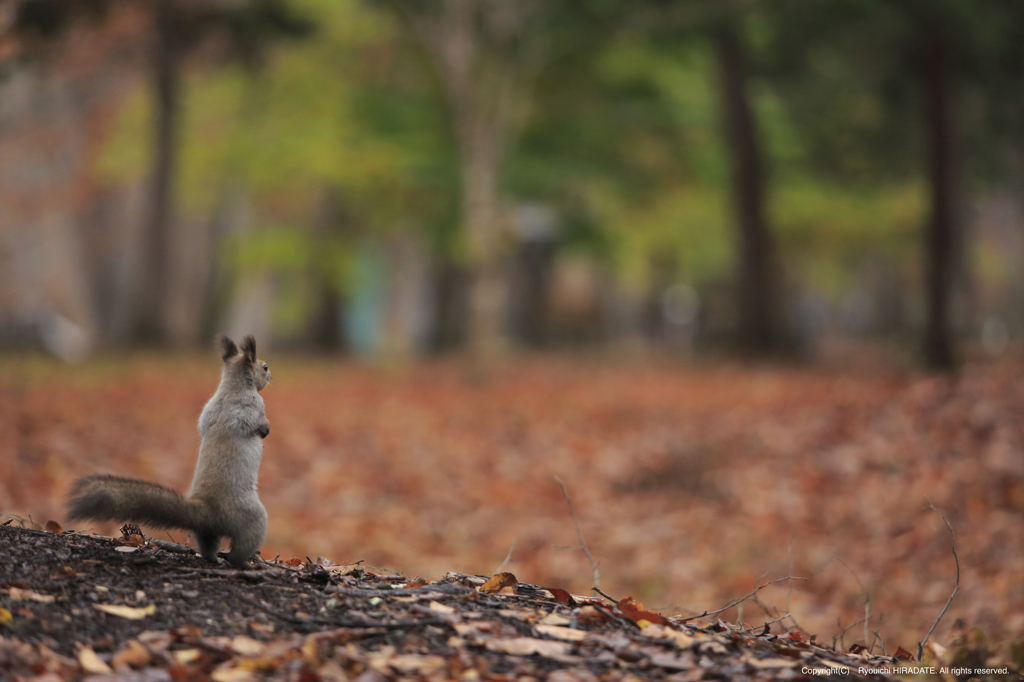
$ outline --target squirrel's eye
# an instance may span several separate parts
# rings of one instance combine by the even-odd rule
[[[268,369],[268,367],[267,363],[263,363],[262,367],[264,371]]]

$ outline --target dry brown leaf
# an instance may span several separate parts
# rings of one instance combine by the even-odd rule
[[[635,602],[632,597],[627,597],[619,601],[617,607],[622,614],[639,625],[645,622],[660,625],[668,625],[669,621],[659,614],[644,610],[643,604]]]
[[[601,610],[593,606],[583,606],[577,615],[577,622],[582,625],[587,625],[600,623],[608,620],[608,615]]]
[[[199,649],[194,648],[190,649],[178,650],[172,652],[172,655],[178,664],[186,665],[198,659],[201,655],[201,651]]]
[[[774,657],[766,658],[759,658],[747,653],[741,658],[747,663],[757,668],[766,669],[775,669],[791,667],[798,664],[795,660]]]
[[[140,620],[156,613],[156,606],[151,604],[141,608],[127,606],[123,605],[103,604],[92,604],[96,609],[112,615],[131,620]]]
[[[393,669],[401,673],[408,673],[431,674],[447,668],[447,659],[441,656],[435,655],[418,655],[408,654],[406,655],[397,655],[387,659],[387,664]]]
[[[680,648],[684,649],[693,646],[698,640],[687,633],[665,626],[651,624],[642,628],[642,634],[646,636],[666,639],[671,641]]]
[[[556,625],[549,625],[539,624],[534,626],[536,631],[541,634],[558,639],[566,641],[580,641],[586,638],[588,634],[588,631],[569,628]]]
[[[28,589],[23,589],[12,586],[9,590],[9,598],[13,601],[33,601],[41,603],[52,603],[56,600],[54,595],[44,595]]]
[[[431,601],[428,606],[432,610],[440,613],[447,614],[452,614],[456,613],[456,609],[450,606],[445,605],[440,603],[436,601]]]
[[[655,654],[650,657],[651,664],[657,666],[671,670],[688,670],[695,667],[695,660],[692,652],[683,652],[678,654],[674,653],[665,653]]]
[[[481,593],[493,593],[500,592],[508,588],[514,589],[517,585],[518,581],[515,575],[507,572],[503,572],[495,575],[478,588]]]
[[[62,526],[57,522],[53,520],[48,520],[45,525],[45,530],[51,533],[59,534],[63,532]]]
[[[251,658],[261,656],[265,649],[265,645],[261,642],[244,635],[237,635],[231,641],[231,649],[239,655]]]
[[[132,640],[128,641],[112,659],[111,664],[114,668],[119,668],[123,666],[129,666],[135,668],[139,668],[144,666],[149,663],[152,657],[148,649],[137,640]]]
[[[567,605],[574,608],[577,604],[569,592],[560,588],[546,588],[557,602]]]
[[[567,642],[546,640],[526,637],[518,637],[509,639],[489,641],[485,643],[486,648],[492,651],[524,656],[535,654],[548,657],[554,657],[566,655],[571,645]]]
[[[228,668],[215,670],[210,675],[210,679],[214,682],[248,682],[257,679],[252,671],[241,668]]]
[[[894,657],[899,660],[913,660],[913,654],[906,650],[900,645],[894,655]]]
[[[78,659],[79,663],[84,671],[91,674],[111,674],[113,671],[108,664],[101,660],[97,654],[89,647],[84,647],[79,650]]]

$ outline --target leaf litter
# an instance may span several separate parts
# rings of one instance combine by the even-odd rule
[[[397,371],[305,360],[281,362],[280,381],[264,396],[276,432],[267,440],[259,490],[271,516],[265,555],[354,557],[436,578],[452,568],[484,572],[508,554],[508,571],[565,592],[588,593],[599,562],[603,589],[614,596],[633,595],[652,612],[695,616],[746,595],[765,576],[806,575],[806,583],[777,583],[719,617],[751,627],[786,616],[774,629],[798,628],[842,650],[856,645],[892,653],[899,642],[912,652],[950,597],[956,569],[945,527],[924,503],[930,498],[956,529],[962,586],[923,652],[962,641],[979,661],[1024,635],[1024,525],[1024,423],[1016,417],[1024,400],[1024,365],[1018,359],[970,364],[953,378],[904,373],[721,367],[695,370],[653,363],[617,367],[562,359],[520,362],[479,385],[465,381],[459,368],[443,362]],[[6,363],[0,375],[0,451],[6,471],[0,481],[0,509],[25,521],[61,518],[63,496],[74,477],[101,471],[145,477],[185,491],[191,478],[196,446],[195,418],[215,386],[209,362],[176,358],[173,374],[164,359],[129,359],[72,373],[59,365]],[[0,626],[43,607],[25,600],[0,604]],[[555,475],[571,487],[579,533],[573,530]],[[597,626],[610,616],[582,602],[578,619]],[[583,535],[595,562],[579,551]],[[149,556],[137,549],[124,559]]]
[[[0,674],[19,680],[46,674],[53,682],[103,674],[121,679],[242,681],[253,680],[381,680],[385,679],[468,680],[562,680],[710,679],[741,676],[747,679],[799,679],[810,669],[877,667],[893,663],[886,657],[836,652],[797,636],[716,628],[711,621],[687,622],[646,611],[630,597],[615,604],[602,598],[574,596],[575,607],[560,602],[548,588],[519,582],[511,572],[490,578],[450,572],[435,583],[381,575],[356,567],[342,572],[328,562],[263,562],[247,571],[221,569],[189,554],[166,551],[148,541],[138,546],[140,557],[115,551],[127,541],[70,532],[55,534],[8,526],[0,527],[0,559],[7,568],[0,583],[0,601],[12,603],[11,594],[52,596],[35,602],[33,614],[17,616],[0,630]],[[581,618],[588,610],[606,613],[604,620]]]

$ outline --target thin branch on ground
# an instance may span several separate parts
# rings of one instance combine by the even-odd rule
[[[595,585],[591,589],[598,594],[616,604],[617,604],[619,600],[617,600],[601,590]]]
[[[783,615],[770,621],[765,622],[761,625],[742,629],[736,632],[749,632],[763,628],[779,622],[787,618],[792,614],[787,613]]]
[[[868,646],[868,626],[870,618],[870,598],[869,593],[863,584],[858,575],[842,558],[835,556],[833,558],[846,568],[854,577],[864,596],[865,611],[865,615],[862,620],[864,624],[863,642],[865,646]]]
[[[701,614],[683,619],[678,622],[683,622],[718,614],[736,606],[757,594],[760,590],[769,585],[789,580],[808,580],[806,577],[787,576],[775,580],[769,581],[758,586],[750,593],[742,597],[731,602],[720,609],[713,611],[706,611]]]
[[[567,491],[565,483],[557,476],[553,478],[560,487],[567,504],[581,549],[587,558],[591,566],[593,574],[592,584],[595,589],[600,586],[600,576],[597,563],[586,544],[580,529],[571,499]]]
[[[838,636],[833,637],[833,649],[835,649],[835,644],[837,640],[839,641],[843,652],[846,652],[845,641],[845,634],[854,627],[866,621],[866,618],[862,618],[846,627],[842,628],[841,620],[837,620],[837,624],[842,630]]]
[[[514,538],[512,542],[509,550],[507,555],[504,560],[492,575],[496,575],[502,572],[505,567],[512,561],[513,553],[517,542],[517,538]]]
[[[165,551],[181,554],[195,554],[194,550],[186,545],[178,543],[166,541],[154,538],[147,538],[147,541]]]
[[[873,633],[881,648],[884,656],[888,656],[884,642],[881,635],[881,626],[884,614],[880,614],[878,627]],[[871,649],[873,649],[874,643],[874,639],[872,643]]]
[[[951,524],[945,516],[931,503],[930,499],[926,496],[929,505],[923,509],[932,509],[942,520],[946,525],[950,532],[951,536],[951,550],[955,561],[956,569],[956,579],[955,586],[945,605],[921,643],[919,643],[917,651],[917,661],[921,660],[924,646],[948,609],[953,599],[959,590],[960,584],[960,569],[958,556],[955,543],[955,532]]]

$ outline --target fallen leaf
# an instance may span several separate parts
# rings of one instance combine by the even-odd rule
[[[38,593],[28,589],[23,589],[12,587],[8,590],[11,601],[33,601],[41,603],[52,603],[56,600],[54,595],[46,595]]]
[[[429,604],[429,608],[434,611],[441,613],[448,614],[453,614],[457,611],[455,608],[440,603],[436,601],[431,601]]]
[[[501,609],[497,611],[502,617],[513,618],[527,622],[537,621],[537,612],[531,610],[513,609]]]
[[[642,628],[642,634],[645,636],[659,638],[671,641],[677,646],[682,649],[688,648],[694,645],[697,641],[694,637],[684,632],[672,628],[668,626],[663,626],[652,624]]]
[[[485,642],[485,646],[488,650],[523,656],[536,654],[541,656],[554,657],[566,655],[570,646],[569,642],[547,640],[525,637],[520,637],[502,640],[494,640]]]
[[[210,679],[216,682],[248,682],[255,679],[255,675],[251,671],[240,668],[231,668],[227,669],[214,670],[210,675]]]
[[[853,643],[849,649],[849,653],[854,654],[859,654],[867,650],[868,648],[858,643]]]
[[[157,607],[153,604],[140,608],[126,606],[122,605],[102,604],[93,604],[94,608],[109,614],[131,620],[139,620],[154,614]]]
[[[581,641],[588,635],[588,631],[575,629],[554,625],[537,624],[534,629],[539,633],[565,641]]]
[[[435,655],[413,655],[399,655],[391,657],[387,661],[388,666],[401,673],[414,673],[427,674],[434,673],[447,668],[447,659],[441,656]]]
[[[577,622],[582,625],[586,625],[600,623],[608,620],[608,615],[603,611],[593,606],[583,606],[577,615]]]
[[[114,668],[119,668],[123,666],[129,666],[135,668],[139,668],[145,666],[151,659],[151,655],[148,649],[138,641],[133,639],[128,641],[122,648],[113,658],[111,663]]]
[[[100,658],[90,647],[83,647],[79,652],[78,659],[83,671],[93,674],[110,674],[114,671],[104,662]]]
[[[900,645],[893,657],[899,660],[913,660],[913,654],[906,650]]]
[[[310,667],[315,668],[321,664],[319,648],[317,641],[313,636],[307,636],[304,641],[301,647],[301,652],[306,662]]]
[[[201,651],[198,649],[192,648],[194,649],[177,650],[172,652],[173,657],[179,664],[186,665],[198,659],[201,655]]]
[[[618,602],[617,607],[622,614],[639,625],[641,621],[646,621],[653,624],[662,625],[666,625],[670,622],[659,614],[644,610],[642,604],[635,602],[632,597],[626,597]]]
[[[13,619],[11,612],[5,609],[0,608],[0,625],[10,623]]]
[[[249,657],[258,657],[264,652],[265,646],[263,643],[244,635],[236,635],[231,641],[231,649],[236,653],[242,656]]]
[[[59,534],[63,532],[62,526],[57,522],[53,520],[48,520],[45,525],[45,530],[51,533]]]
[[[566,590],[558,588],[546,588],[553,596],[557,602],[573,607],[577,605],[571,594]]]
[[[507,588],[515,588],[519,582],[513,573],[504,572],[495,575],[480,586],[479,591],[483,593],[495,593]]]
[[[655,654],[650,657],[651,664],[657,666],[671,670],[687,670],[695,667],[694,655],[690,652],[684,652],[680,654],[668,653]]]
[[[787,668],[797,664],[793,660],[782,658],[759,658],[748,654],[743,656],[743,661],[754,667],[764,669],[772,669]]]

